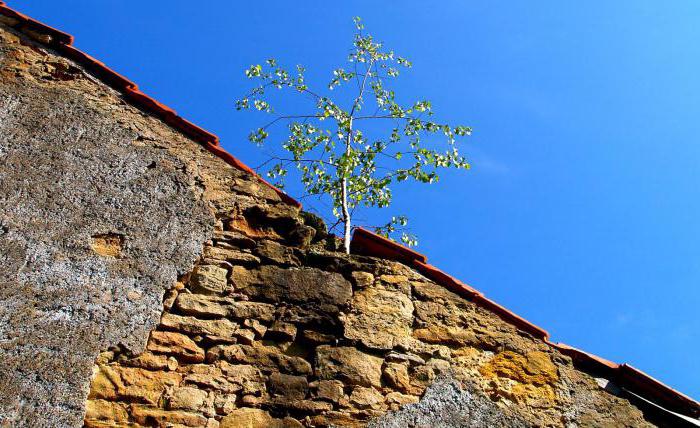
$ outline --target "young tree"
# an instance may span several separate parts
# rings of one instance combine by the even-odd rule
[[[439,178],[437,170],[441,168],[469,169],[469,164],[457,149],[457,138],[470,135],[472,128],[438,123],[432,120],[433,113],[430,101],[420,100],[404,106],[399,103],[394,92],[386,86],[386,82],[397,77],[401,68],[411,68],[411,62],[386,49],[365,32],[360,18],[354,18],[356,31],[352,50],[347,59],[349,68],[336,68],[326,89],[339,94],[334,98],[311,89],[305,81],[305,69],[298,64],[294,76],[271,58],[262,65],[253,65],[244,72],[246,76],[259,82],[248,95],[236,102],[237,110],[252,109],[276,115],[272,121],[250,133],[249,140],[261,146],[268,139],[270,127],[283,121],[287,121],[288,133],[280,154],[271,154],[268,163],[274,162],[267,175],[281,187],[291,165],[299,170],[301,180],[308,194],[328,197],[332,205],[332,214],[343,227],[344,249],[349,254],[353,214],[357,207],[388,207],[392,200],[391,183],[412,180],[424,183],[435,183]],[[291,114],[276,114],[270,104],[269,89],[288,89],[309,101],[313,110]],[[388,238],[408,222],[405,216],[395,216],[385,225],[374,229]],[[406,244],[415,245],[417,239],[403,230],[401,240]],[[441,134],[441,141],[422,142],[425,134]]]

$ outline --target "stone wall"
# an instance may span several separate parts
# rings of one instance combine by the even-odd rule
[[[400,263],[339,253],[316,219],[280,202],[279,195],[249,175],[234,169],[190,140],[124,101],[121,96],[76,65],[6,27],[0,27],[0,197],[4,208],[0,216],[0,426],[80,426],[101,427],[142,426],[304,426],[351,425],[400,426],[448,421],[455,426],[486,420],[505,426],[646,426],[639,409],[600,388],[593,377],[574,368],[570,359],[487,311],[437,285]]]
[[[407,404],[418,403],[428,387],[438,380],[448,383],[457,397],[474,397],[449,408],[448,393],[439,388],[425,399],[442,405],[444,414],[464,423],[491,414],[513,426],[563,426],[572,425],[645,426],[641,413],[627,402],[602,391],[594,379],[574,369],[569,359],[482,309],[430,281],[402,264],[369,257],[347,256],[326,249],[328,242],[291,244],[285,220],[295,218],[291,209],[279,207],[233,212],[222,221],[190,276],[185,276],[166,297],[160,325],[152,332],[144,353],[138,354],[115,348],[103,353],[95,366],[86,418],[87,427],[105,427],[128,424],[164,426],[170,423],[192,426],[224,427],[265,426],[361,426]],[[394,420],[406,421],[406,412],[376,420],[374,426],[396,426]]]

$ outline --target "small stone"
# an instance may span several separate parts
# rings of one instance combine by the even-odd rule
[[[347,382],[352,385],[369,386],[381,387],[381,370],[383,361],[381,358],[369,355],[351,347],[333,347],[326,345],[322,345],[317,348],[316,367],[316,373],[319,379],[329,380],[336,379]]]
[[[353,390],[350,396],[350,403],[351,403],[358,408],[363,409],[377,409],[381,407],[384,402],[384,396],[372,388],[356,386]]]
[[[413,323],[413,303],[409,297],[401,292],[372,287],[359,290],[354,293],[352,300],[352,312],[341,318],[344,326],[344,334],[347,339],[359,341],[368,347],[378,349],[391,350],[401,338],[410,337]]]
[[[115,366],[99,366],[94,369],[89,399],[103,399],[113,401],[120,399],[157,405],[164,391],[168,388],[179,384],[182,378],[180,373],[160,371],[151,371],[138,368]]]
[[[228,297],[210,296],[198,294],[189,294],[183,293],[178,296],[174,306],[181,312],[188,315],[209,317],[212,316],[229,317],[244,319],[253,318],[268,322],[274,320],[275,306],[266,303],[237,301]]]
[[[214,239],[218,241],[228,242],[241,248],[252,248],[256,246],[256,241],[238,232],[232,231],[216,231],[214,235]]]
[[[279,373],[272,373],[269,378],[269,391],[272,396],[283,397],[288,400],[301,400],[305,399],[309,389],[309,385],[305,376],[296,376]]]
[[[373,285],[374,281],[374,277],[371,273],[360,271],[356,271],[351,274],[355,287],[360,288],[365,288]]]
[[[267,331],[267,327],[255,319],[246,319],[243,324],[244,326],[249,328],[254,331],[258,338],[259,337],[263,337]]]
[[[403,406],[407,404],[413,404],[419,402],[419,398],[412,395],[408,395],[397,392],[392,392],[386,395],[385,402],[390,406],[390,410],[394,411],[398,410]]]
[[[173,332],[153,331],[147,345],[147,350],[157,353],[172,355],[184,362],[195,363],[203,362],[205,358],[205,351],[197,345],[192,339],[182,334]]]
[[[247,408],[241,408],[233,411],[221,419],[220,424],[220,428],[268,428],[273,426],[274,418],[267,412],[261,409]]]
[[[168,370],[173,371],[177,369],[178,363],[176,359],[171,356],[154,354],[148,351],[146,351],[133,358],[126,360],[123,364],[133,367],[138,367],[150,370]]]
[[[222,415],[226,415],[232,412],[237,408],[236,404],[237,396],[234,394],[218,394],[214,400],[214,406],[217,413]]]
[[[199,427],[206,426],[207,422],[207,418],[199,414],[182,411],[169,411],[141,405],[131,405],[131,415],[136,422],[143,425],[152,425],[155,423],[159,426],[170,426],[174,424],[178,424],[190,427]]]
[[[192,317],[175,315],[176,314],[164,313],[161,319],[161,326],[170,329],[189,334],[207,334],[215,336],[231,337],[241,328],[227,319],[219,319],[203,320]]]
[[[199,389],[192,387],[181,387],[173,389],[166,397],[167,408],[171,410],[180,410],[201,411],[207,405],[207,393]]]
[[[327,400],[336,403],[343,398],[344,394],[344,386],[342,382],[334,380],[322,380],[317,382],[316,389],[316,396],[320,399]]]
[[[85,419],[92,419],[105,420],[117,422],[126,422],[129,418],[126,408],[122,404],[104,400],[87,400],[85,408]]]
[[[232,276],[236,290],[253,298],[260,298],[274,302],[299,302],[307,304],[314,303],[329,306],[327,307],[346,305],[352,296],[352,286],[341,274],[308,267],[286,269],[271,265],[263,265],[258,269],[251,271],[244,271],[235,267]]]
[[[314,345],[329,344],[333,344],[337,342],[337,338],[333,335],[323,333],[307,329],[302,330],[302,336],[304,340],[309,342]]]
[[[221,359],[235,363],[249,364],[274,370],[278,370],[289,373],[307,375],[312,373],[311,365],[304,359],[283,354],[276,348],[271,346],[223,345],[218,345],[211,349],[207,353],[207,361],[212,362]]]
[[[294,324],[277,321],[267,330],[266,339],[286,342],[290,342],[295,340],[297,332],[297,328]]]
[[[402,392],[407,392],[410,388],[410,378],[406,364],[391,363],[387,363],[383,371],[384,378],[389,386]]]
[[[222,294],[227,290],[227,282],[228,270],[218,266],[208,265],[199,266],[191,278],[191,288],[194,293],[205,294],[209,295]]]
[[[420,365],[425,364],[425,360],[419,356],[412,354],[400,353],[392,351],[385,357],[387,361],[398,362],[409,362],[413,364]]]
[[[300,264],[299,260],[295,255],[292,249],[274,241],[268,240],[263,240],[258,243],[255,252],[257,254],[265,260],[277,264],[291,266],[297,266]]]
[[[204,253],[205,257],[220,261],[223,261],[234,264],[245,264],[254,265],[260,263],[260,259],[252,254],[234,249],[223,248],[219,247],[206,247]]]

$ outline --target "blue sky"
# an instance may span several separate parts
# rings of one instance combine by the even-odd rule
[[[201,7],[190,1],[82,0],[14,0],[10,6],[76,36],[76,45],[138,83],[142,89],[221,137],[225,148],[253,167],[263,161],[263,154],[246,140],[247,132],[267,118],[240,115],[232,104],[248,87],[241,70],[272,55],[288,64],[304,63],[311,77],[324,76],[343,62],[352,36],[351,16],[362,15],[368,30],[414,63],[413,69],[403,74],[397,89],[407,95],[431,99],[438,119],[471,125],[475,131],[463,148],[473,164],[472,171],[445,174],[437,186],[396,186],[394,212],[410,215],[412,229],[421,239],[419,250],[428,256],[431,263],[469,283],[503,305],[549,331],[555,339],[618,362],[628,362],[693,397],[700,398],[700,189],[700,84],[699,3],[695,1],[654,2],[650,1],[520,2],[441,1],[427,6],[425,1],[282,2],[236,2],[209,0]],[[391,212],[363,215],[378,222]]]

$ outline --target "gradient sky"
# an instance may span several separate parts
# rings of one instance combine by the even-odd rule
[[[232,104],[249,86],[241,70],[272,55],[288,64],[306,64],[311,76],[324,76],[343,62],[352,37],[352,16],[361,15],[370,33],[413,61],[415,68],[403,74],[397,89],[408,95],[431,99],[438,119],[470,125],[476,130],[465,145],[473,170],[447,174],[434,186],[407,185],[396,187],[394,212],[410,215],[412,230],[422,238],[419,249],[436,265],[551,333],[552,338],[618,362],[628,362],[696,399],[700,398],[700,159],[700,24],[700,2],[692,0],[668,2],[648,1],[526,2],[440,1],[266,2],[193,1],[81,0],[9,0],[16,9],[76,36],[76,45],[138,83],[143,90],[222,138],[223,146],[252,167],[262,162],[263,154],[245,139],[250,129],[265,122],[265,117],[242,116]],[[391,212],[362,215],[379,223]]]

